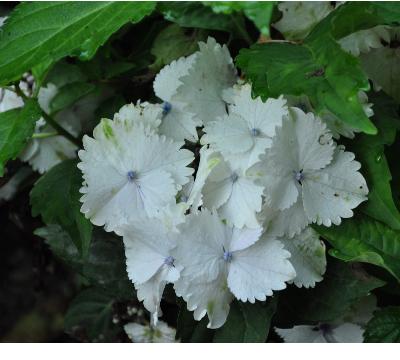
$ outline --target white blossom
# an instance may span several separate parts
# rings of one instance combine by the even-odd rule
[[[328,15],[334,8],[329,1],[286,1],[278,3],[278,9],[282,12],[282,16],[280,20],[272,25],[274,27],[284,35],[287,40],[300,40],[305,38],[315,25]]]
[[[127,225],[122,225],[118,230],[119,234],[123,236],[125,248],[126,262],[128,277],[134,284],[137,291],[137,296],[140,301],[143,301],[145,307],[152,315],[153,323],[157,324],[158,317],[161,315],[160,303],[164,289],[166,284],[175,282],[179,277],[181,267],[177,264],[172,256],[172,250],[176,245],[173,233],[169,233],[168,229],[164,225],[149,218],[144,217],[136,221],[132,221]]]
[[[81,199],[83,203],[81,210],[95,225],[105,225],[108,231],[114,230],[119,226],[140,215],[145,215],[155,218],[159,218],[162,211],[170,204],[175,202],[175,197],[182,186],[189,181],[189,176],[194,171],[186,166],[193,161],[193,154],[189,151],[181,148],[183,144],[168,139],[164,136],[160,136],[129,120],[113,120],[103,119],[94,131],[94,138],[85,135],[83,139],[84,149],[79,151],[79,157],[83,161],[77,165],[83,172],[84,184],[80,191],[84,194]]]
[[[243,163],[243,166],[250,166],[259,161],[259,157],[271,143],[271,140],[275,134],[275,128],[281,125],[283,118],[287,116],[288,112],[286,101],[282,96],[278,99],[270,98],[264,103],[259,96],[254,100],[251,95],[251,86],[248,84],[234,87],[226,96],[226,100],[230,100],[229,110],[229,114],[220,117],[215,121],[208,122],[204,129],[205,134],[201,140],[202,144],[208,143],[214,149],[222,154],[225,159],[230,160],[236,164]]]
[[[298,235],[290,239],[286,238],[282,238],[278,239],[284,244],[285,249],[291,253],[290,261],[296,272],[296,276],[293,280],[293,283],[298,287],[306,287],[304,288],[314,287],[316,283],[323,280],[323,275],[326,270],[326,262],[325,247],[324,243],[320,240],[318,235],[312,228],[308,227]]]
[[[181,78],[188,74],[195,61],[197,55],[196,53],[186,58],[183,57],[166,66],[159,72],[154,81],[154,91],[157,97],[164,101],[160,108],[162,112],[162,120],[160,128],[161,133],[177,141],[182,141],[185,139],[194,142],[198,141],[197,128],[202,125],[200,118],[195,116],[190,109],[185,109],[185,103],[177,91],[178,87],[182,85]]]
[[[211,166],[206,164],[208,175],[201,190],[201,197],[203,206],[210,210],[217,210],[221,217],[240,229],[245,226],[252,228],[260,227],[257,217],[257,212],[261,211],[262,202],[263,186],[256,184],[255,177],[247,171],[248,169],[244,167],[238,166],[233,162],[226,162],[220,154],[206,154],[210,157],[207,162]]]
[[[386,42],[390,42],[390,35],[387,26],[380,25],[369,29],[360,30],[349,35],[343,38],[338,41],[343,50],[357,57],[362,53],[368,53],[371,49],[383,47],[382,40]]]
[[[207,43],[199,42],[200,49],[197,53],[193,64],[190,68],[187,75],[182,76],[180,79],[181,84],[178,88],[175,98],[185,103],[184,111],[193,113],[196,124],[201,124],[205,125],[210,121],[216,120],[218,117],[226,114],[226,103],[223,99],[223,91],[235,84],[237,79],[236,72],[233,62],[226,45],[220,46],[214,38],[209,37]]]
[[[132,342],[137,343],[171,343],[176,342],[175,339],[176,330],[170,327],[163,321],[159,321],[157,325],[158,326],[144,325],[137,323],[127,323],[124,327],[125,332]]]
[[[285,282],[292,280],[295,276],[295,271],[288,260],[290,255],[279,241],[272,237],[264,237],[259,240],[262,229],[235,228],[224,224],[216,214],[205,210],[197,214],[189,215],[186,222],[180,226],[180,234],[177,242],[178,246],[174,250],[174,256],[183,267],[180,279],[174,284],[178,296],[182,296],[188,304],[188,310],[194,310],[194,319],[199,320],[207,314],[209,319],[208,328],[217,328],[223,325],[228,315],[229,309],[229,304],[234,296],[241,301],[249,301],[253,303],[257,300],[264,301],[267,296],[271,296],[274,290],[283,290],[286,286]]]
[[[287,210],[297,202],[301,200],[308,221],[327,226],[340,224],[342,218],[348,218],[353,216],[353,209],[367,199],[368,190],[365,180],[359,171],[361,164],[354,160],[354,154],[344,151],[343,147],[336,147],[331,135],[322,122],[311,113],[306,114],[298,108],[291,108],[291,115],[278,130],[270,149],[268,149],[263,161],[257,167],[258,172],[264,173],[259,180],[265,188],[264,193],[267,205],[275,210]]]

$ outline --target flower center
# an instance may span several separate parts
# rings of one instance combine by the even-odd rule
[[[254,137],[256,137],[260,135],[260,130],[256,128],[252,128],[250,131],[251,135]]]
[[[127,176],[129,182],[134,182],[137,178],[137,172],[130,170],[132,171],[128,171]]]
[[[171,110],[172,109],[172,105],[168,102],[164,102],[162,105],[163,115],[167,115]]]
[[[235,173],[232,173],[230,177],[232,182],[234,183],[238,180],[239,176]]]
[[[229,262],[233,261],[232,260],[233,255],[232,252],[228,251],[224,251],[223,256],[224,261]]]
[[[304,181],[305,176],[304,175],[303,170],[299,170],[301,171],[294,171],[294,179],[300,183],[301,186],[303,179]]]
[[[171,256],[169,256],[164,259],[164,264],[168,265],[169,266],[174,266],[174,263],[175,259]]]

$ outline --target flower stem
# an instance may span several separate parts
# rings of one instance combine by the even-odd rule
[[[52,117],[42,110],[41,114],[45,121],[55,129],[59,135],[63,136],[67,139],[74,144],[79,147],[82,145],[79,139],[76,138],[56,122]],[[14,83],[15,91],[24,101],[30,100],[29,99],[20,88],[18,83]]]

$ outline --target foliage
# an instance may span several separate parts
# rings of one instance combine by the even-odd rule
[[[372,293],[378,298],[378,307],[363,327],[365,342],[400,342],[400,297],[400,211],[398,158],[400,121],[398,88],[400,10],[394,3],[380,2],[333,4],[329,14],[309,25],[309,32],[304,39],[285,39],[285,32],[273,25],[290,15],[281,12],[277,2],[214,2],[70,2],[22,2],[12,6],[0,31],[0,205],[16,202],[30,190],[31,223],[17,226],[36,236],[41,245],[66,268],[78,292],[65,313],[64,328],[70,336],[83,341],[128,341],[123,328],[130,321],[147,327],[155,313],[147,313],[146,284],[158,287],[161,304],[153,304],[165,323],[177,329],[176,338],[182,342],[267,342],[279,340],[273,329],[306,325],[337,324],[350,309]],[[290,246],[280,246],[279,237],[291,242],[312,222],[318,248],[299,245],[305,259],[319,256],[323,265],[309,289],[291,275],[297,271],[290,263]],[[119,190],[118,175],[126,176],[124,154],[132,150],[132,138],[137,146],[129,161],[144,169],[152,186],[139,185],[135,199]],[[232,222],[246,243],[237,251],[234,241],[224,243],[222,255],[227,267],[212,268],[212,262],[221,247],[210,243],[207,252],[201,252],[200,235],[227,234]],[[164,236],[172,241],[167,250],[184,260],[184,269],[176,268],[181,284],[160,269],[172,259],[163,253],[163,246],[154,246]],[[145,280],[132,264],[139,254],[155,257],[154,263],[145,262]],[[319,194],[324,201],[307,204],[304,183],[315,176],[310,198]],[[225,216],[216,226],[210,216],[196,213],[201,205]],[[152,222],[128,216],[142,207],[154,218]],[[383,26],[382,37],[369,42],[365,39],[376,26]],[[35,170],[34,161],[47,165],[43,173],[25,172],[28,162]],[[170,229],[186,229],[190,235],[166,235],[161,223]],[[348,183],[368,185],[367,200],[354,189]],[[265,168],[282,179],[258,181]],[[345,49],[342,39],[362,50],[357,56]],[[243,187],[239,190],[226,190],[226,178]],[[94,202],[87,201],[93,183],[98,191]],[[286,166],[294,186],[284,188]],[[323,217],[338,206],[336,200],[345,202],[340,212]],[[128,184],[137,180],[134,169],[128,169]],[[288,24],[308,20],[299,12]],[[176,143],[164,138],[174,129],[176,125]],[[282,125],[287,117],[294,119],[291,130]],[[261,224],[275,242],[256,230]],[[334,167],[342,155],[343,175]],[[187,249],[177,249],[176,242],[187,240]],[[105,227],[109,215],[119,227]],[[236,255],[243,260],[236,269],[231,261]],[[115,180],[110,197],[104,184]],[[264,283],[261,293],[253,286],[257,279]],[[357,41],[376,44],[366,50]],[[275,196],[286,197],[274,208]],[[279,276],[269,274],[280,265]],[[306,157],[308,148],[318,155]],[[21,222],[10,212],[10,221]],[[7,228],[0,237],[7,242]],[[273,114],[273,124],[265,120]]]

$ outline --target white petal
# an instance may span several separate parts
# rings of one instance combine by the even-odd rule
[[[285,282],[292,280],[295,276],[295,271],[289,261],[290,253],[283,249],[283,244],[273,238],[266,238],[264,237],[251,246],[244,250],[233,252],[232,259],[229,265],[228,286],[237,299],[254,303],[256,299],[262,301],[266,300],[266,297],[272,295],[274,290],[281,290],[287,287]]]
[[[304,288],[314,287],[316,282],[322,281],[326,268],[326,262],[325,247],[324,243],[320,240],[318,235],[312,228],[308,227],[298,235],[291,239],[284,238],[280,238],[280,240],[284,245],[285,249],[289,251],[291,255],[290,260],[296,272],[296,276],[293,281],[297,287],[306,287]]]
[[[362,53],[367,53],[370,49],[383,47],[382,40],[388,43],[390,42],[390,35],[387,26],[378,26],[368,29],[360,30],[349,35],[343,38],[338,41],[341,46],[343,50],[355,56],[359,56],[361,52]]]
[[[186,104],[186,110],[194,113],[196,117],[202,124],[206,124],[210,121],[214,121],[218,117],[226,114],[226,105],[222,97],[223,90],[233,85],[236,81],[236,73],[231,56],[226,45],[221,46],[212,38],[208,38],[207,43],[199,42],[200,51],[195,54],[197,54],[193,65],[189,70],[188,74],[179,79],[183,83],[177,88],[177,93],[172,99]]]
[[[257,212],[261,211],[262,199],[264,188],[254,183],[254,181],[243,176],[241,176],[233,183],[230,196],[226,202],[218,210],[222,218],[227,220],[231,224],[239,228],[246,226],[252,228],[258,228],[259,226],[257,216]]]
[[[156,327],[153,326],[143,325],[136,323],[129,323],[124,325],[124,329],[127,335],[131,340],[132,342],[139,343],[170,343],[175,342],[175,336],[176,330],[170,327],[165,323],[163,321],[159,321]]]
[[[203,188],[208,177],[213,168],[219,164],[222,160],[221,156],[213,150],[202,147],[200,150],[200,160],[194,183],[192,188],[188,197],[187,204],[192,206],[192,211],[196,212],[203,202],[202,197],[203,197],[202,192]]]
[[[171,102],[172,98],[175,94],[177,89],[181,84],[181,77],[188,74],[189,70],[193,65],[196,58],[197,54],[194,54],[188,57],[182,57],[179,59],[172,62],[164,67],[157,75],[154,81],[154,91],[157,97],[165,101]]]
[[[224,248],[228,249],[228,240],[230,239],[231,231],[219,218],[216,214],[211,213],[207,210],[203,210],[197,214],[188,215],[185,223],[178,226],[180,232],[177,236],[177,246],[173,251],[173,257],[177,259],[177,262],[183,266],[181,276],[189,281],[199,281],[209,282],[215,280],[220,274],[221,268],[224,264],[223,258]]]
[[[309,223],[308,219],[305,213],[301,197],[299,197],[297,201],[289,208],[281,211],[279,210],[274,210],[265,204],[259,216],[261,222],[264,226],[268,234],[275,236],[281,236],[285,235],[291,238],[296,234],[299,234]]]
[[[208,328],[215,329],[221,327],[225,322],[229,312],[230,304],[233,298],[226,285],[226,273],[222,272],[216,279],[210,282],[202,282],[198,283],[182,278],[175,283],[175,289],[178,296],[182,296],[187,303],[188,310],[193,311],[195,320],[199,321],[207,314],[209,319]]]
[[[363,341],[363,334],[364,330],[358,325],[350,323],[345,323],[340,325],[333,329],[332,337],[335,341],[333,342],[344,343],[362,343]]]
[[[297,40],[304,39],[316,24],[330,13],[334,8],[330,2],[316,1],[286,1],[278,4],[278,8],[282,13],[282,18],[277,22],[272,25],[283,34],[287,40]]]
[[[283,338],[286,343],[326,343],[328,342],[325,338],[322,333],[317,326],[302,325],[298,326],[288,329],[283,329],[275,328],[275,330],[281,338]]]
[[[157,129],[161,123],[162,109],[160,105],[151,104],[147,103],[142,103],[138,102],[136,105],[132,104],[128,104],[123,106],[114,116],[114,121],[125,122],[131,122],[136,125],[142,124],[145,128],[149,128],[153,130],[153,131],[157,131]]]
[[[359,171],[361,164],[354,160],[354,154],[350,152],[345,152],[342,148],[337,148],[332,163],[323,170],[313,172],[305,175],[302,187],[303,191],[303,202],[306,213],[310,221],[315,222],[320,225],[331,226],[332,223],[337,225],[341,223],[341,218],[348,218],[353,216],[352,209],[358,206],[362,202],[367,200],[368,189],[365,180]]]
[[[260,237],[263,229],[261,228],[252,229],[246,228],[241,229],[233,228],[232,233],[229,249],[230,252],[236,251],[243,250],[254,244]]]

